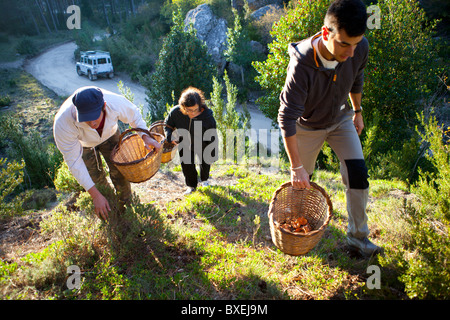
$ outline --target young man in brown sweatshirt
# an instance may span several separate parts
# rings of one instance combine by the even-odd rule
[[[347,240],[349,245],[355,248],[365,255],[380,253],[382,249],[371,242],[367,237],[369,233],[366,211],[369,187],[368,174],[359,137],[364,127],[361,102],[365,67],[367,62],[369,47],[368,42],[364,35],[366,29],[367,15],[365,5],[359,0],[335,0],[328,9],[321,32],[307,39],[289,45],[290,62],[288,67],[285,85],[280,95],[280,104],[278,120],[291,166],[291,181],[294,187],[310,188],[309,181],[314,169],[316,158],[326,140],[340,160],[342,178],[347,189],[346,193],[348,216]],[[349,96],[352,107],[348,102]]]

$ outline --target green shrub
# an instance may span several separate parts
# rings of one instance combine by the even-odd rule
[[[164,4],[161,9],[161,14],[165,17],[167,21],[171,21],[174,13],[175,15],[178,10],[180,10],[183,17],[185,17],[188,11],[195,8],[196,7],[201,4],[202,0],[167,0]]]
[[[222,99],[223,86],[219,80],[215,77],[213,77],[213,90],[211,94],[211,100],[208,100],[207,103],[213,112],[216,120],[218,132],[223,142],[223,156],[226,157],[227,153],[226,146],[227,148],[227,130],[250,129],[250,114],[244,104],[243,112],[239,113],[236,109],[236,105],[238,92],[238,88],[234,85],[231,82],[226,71],[224,73],[223,79],[225,83],[226,93],[227,97],[226,102]]]
[[[424,142],[428,147],[425,157],[433,166],[434,170],[430,172],[420,170],[420,176],[416,184],[412,189],[413,192],[421,197],[428,208],[430,212],[434,212],[434,217],[438,219],[444,219],[450,223],[450,157],[449,132],[450,128],[445,128],[437,122],[436,118],[432,116],[427,121],[422,114],[419,118],[424,128],[424,132],[417,131]]]
[[[410,298],[431,299],[447,299],[450,295],[450,186],[448,182],[450,177],[450,160],[448,140],[448,130],[439,126],[435,118],[431,117],[426,121],[423,115],[419,118],[424,128],[424,132],[417,130],[427,148],[425,156],[433,165],[435,170],[431,172],[420,171],[419,180],[413,185],[412,190],[419,198],[417,204],[406,205],[404,217],[409,226],[410,235],[406,243],[387,255],[381,261],[383,265],[394,265],[400,271],[399,280],[404,283],[406,292]]]
[[[160,49],[160,44],[159,40],[150,38],[143,31],[135,33],[133,40],[130,40],[121,35],[115,35],[102,41],[102,49],[110,52],[112,61],[114,65],[115,70],[127,72],[133,80],[138,80],[140,75],[144,75],[152,71],[157,57],[156,52]]]
[[[73,176],[69,170],[66,162],[64,161],[63,161],[57,171],[55,178],[54,183],[56,190],[60,191],[69,192],[74,192],[85,191],[82,187],[78,182]]]
[[[376,134],[378,140],[371,146],[375,153],[384,154],[391,150],[398,151],[402,149],[405,142],[408,142],[415,133],[415,127],[417,123],[416,113],[422,109],[424,100],[428,99],[435,91],[438,86],[438,76],[442,71],[436,44],[432,39],[435,22],[428,21],[424,12],[416,1],[397,0],[391,1],[382,0],[377,3],[380,9],[381,21],[380,29],[367,30],[366,35],[370,45],[369,60],[365,72],[364,94],[363,99],[365,122],[370,123],[375,121],[375,117],[380,117]],[[373,168],[379,164],[375,160],[368,164]],[[403,30],[408,30],[406,35]]]
[[[438,86],[438,77],[443,71],[442,62],[439,58],[438,46],[432,38],[434,23],[427,20],[424,12],[416,1],[398,0],[391,1],[381,0],[376,4],[380,7],[381,28],[369,30],[365,33],[370,45],[369,58],[365,73],[365,78],[363,98],[365,129],[361,137],[365,154],[369,156],[368,167],[372,177],[393,177],[413,181],[417,174],[410,171],[416,169],[420,148],[413,141],[416,137],[414,128],[418,124],[416,114],[423,106],[423,102],[432,96]],[[257,100],[264,114],[276,122],[279,105],[279,95],[284,85],[289,58],[287,48],[288,44],[311,36],[320,30],[330,1],[299,1],[295,9],[289,9],[279,22],[274,24],[271,34],[274,40],[269,46],[270,52],[266,61],[252,63],[260,75],[255,78],[266,91],[266,95]],[[408,30],[407,35],[403,30]]]
[[[251,46],[248,26],[248,22],[242,24],[240,15],[236,9],[232,8],[232,11],[234,15],[234,20],[233,27],[227,29],[227,48],[224,52],[227,61],[231,62],[238,66],[240,70],[240,75],[235,78],[240,78],[241,86],[242,89],[247,88],[251,89],[255,87],[255,83],[253,79],[256,75],[254,68],[252,66],[252,61],[258,61],[263,60],[264,56],[254,51]]]
[[[56,171],[62,160],[62,155],[53,144],[47,142],[41,136],[37,130],[32,129],[27,133],[25,133],[19,120],[18,116],[10,113],[0,116],[0,135],[2,142],[7,148],[7,153],[12,160],[19,160],[23,159],[26,165],[25,170],[24,184],[29,188],[34,188],[38,189],[46,186],[53,187],[53,181]]]
[[[106,51],[110,52],[112,61],[116,71],[123,71],[130,75],[131,79],[135,81],[139,80],[139,77],[153,71],[154,65],[157,59],[159,50],[161,49],[162,38],[169,30],[169,24],[160,15],[160,9],[164,1],[162,0],[153,0],[149,2],[140,4],[137,12],[123,21],[120,27],[120,31],[106,38],[101,41],[101,48]]]
[[[7,95],[1,95],[0,98],[0,107],[2,107],[9,106],[11,102],[11,100],[9,96]]]
[[[76,51],[76,57],[77,61],[79,57],[77,54],[80,51],[84,51],[96,49],[94,47],[94,30],[90,24],[88,23],[90,22],[84,22],[83,24],[83,28],[81,29],[73,29],[73,35],[76,43],[78,47]]]
[[[261,110],[266,116],[276,122],[278,113],[279,103],[279,95],[284,85],[286,76],[286,70],[289,62],[288,47],[288,43],[299,41],[313,35],[319,31],[323,23],[323,19],[329,4],[331,1],[327,0],[309,1],[303,0],[299,0],[296,7],[287,11],[286,15],[273,25],[271,35],[275,40],[268,45],[270,51],[267,60],[260,62],[253,62],[253,65],[259,74],[255,79],[266,92],[266,95],[257,100]]]
[[[7,163],[7,159],[1,158],[0,159],[0,218],[9,217],[22,213],[22,205],[24,200],[22,196],[16,196],[11,199],[7,199],[14,191],[23,181],[24,175],[23,171],[25,164],[23,160],[19,163],[19,162],[14,161]]]
[[[16,47],[17,54],[18,53],[24,55],[33,55],[37,53],[39,51],[38,50],[33,40],[29,38],[25,37],[19,41]]]
[[[164,41],[158,60],[155,67],[155,71],[141,78],[141,82],[147,89],[147,101],[150,107],[150,113],[153,121],[162,119],[166,108],[166,104],[173,104],[172,96],[179,97],[183,89],[192,86],[196,87],[207,93],[211,92],[212,84],[212,78],[216,72],[215,68],[212,63],[211,57],[207,52],[206,45],[196,37],[195,32],[192,27],[188,31],[184,31],[184,27],[183,18],[179,11],[173,20],[174,24]]]

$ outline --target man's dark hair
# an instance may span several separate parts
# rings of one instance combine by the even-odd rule
[[[328,8],[324,21],[325,26],[333,33],[339,32],[343,28],[349,37],[354,37],[359,36],[365,33],[367,25],[367,15],[366,6],[359,0],[336,0]]]

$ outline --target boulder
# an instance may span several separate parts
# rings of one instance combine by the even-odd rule
[[[256,53],[258,55],[266,55],[267,53],[267,48],[259,42],[252,40],[250,42],[250,47],[252,52]]]
[[[283,8],[280,5],[276,4],[269,4],[258,9],[251,13],[251,17],[255,20],[259,20],[266,14],[272,12],[276,12],[278,9]]]
[[[248,3],[249,9],[254,11],[259,9],[263,7],[271,4],[278,5],[281,7],[283,6],[283,0],[248,0]]]
[[[222,69],[224,66],[226,61],[224,57],[223,53],[227,45],[227,23],[225,19],[216,17],[208,4],[202,4],[188,12],[184,22],[185,26],[185,30],[187,30],[191,24],[197,33],[197,37],[201,40],[204,41],[213,60],[218,67]]]

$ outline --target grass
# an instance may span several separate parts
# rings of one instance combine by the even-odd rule
[[[162,206],[140,202],[136,196],[133,206],[122,215],[113,215],[109,224],[100,221],[92,215],[92,204],[86,193],[81,193],[74,205],[66,206],[63,201],[44,218],[36,231],[39,237],[49,238],[43,249],[9,260],[3,260],[0,266],[0,286],[3,299],[199,299],[204,300],[227,299],[325,299],[376,299],[405,298],[401,286],[395,278],[395,270],[382,270],[382,289],[368,289],[366,285],[368,265],[377,265],[377,258],[364,259],[349,252],[344,240],[347,222],[339,176],[328,172],[319,171],[313,179],[328,190],[336,207],[332,220],[319,244],[306,255],[295,257],[282,253],[271,242],[267,211],[272,194],[289,176],[285,173],[266,175],[258,173],[258,169],[233,166],[218,166],[211,172],[217,181],[227,180],[234,182],[229,185],[217,185],[199,189],[188,197],[173,200]],[[370,234],[379,245],[394,246],[398,236],[404,236],[400,215],[391,216],[394,209],[401,211],[401,205],[392,193],[405,187],[399,182],[385,183],[373,181],[375,195],[369,207]],[[81,289],[67,290],[67,267],[76,264],[83,270]]]
[[[137,196],[133,201],[133,206],[120,215],[115,209],[108,224],[94,217],[91,199],[86,193],[59,193],[57,206],[52,209],[35,209],[26,211],[24,215],[0,223],[0,299],[67,299],[118,300],[130,299],[199,300],[233,299],[282,300],[313,299],[317,300],[408,299],[403,283],[398,280],[402,271],[393,265],[381,266],[380,257],[365,259],[351,252],[345,243],[347,216],[344,187],[339,174],[318,170],[312,179],[327,190],[333,202],[333,217],[320,243],[306,255],[295,257],[284,254],[275,247],[271,240],[267,214],[269,203],[274,191],[290,177],[285,171],[265,173],[268,168],[216,165],[211,173],[218,184],[201,189],[185,198],[174,194],[169,201],[141,201]],[[393,180],[370,180],[371,187],[368,208],[370,238],[386,249],[385,255],[395,256],[410,239],[410,226],[405,218],[405,207],[415,201],[415,194],[409,194],[404,183]],[[17,112],[24,128],[36,127],[44,136],[51,137],[51,121],[62,99],[42,86],[28,74],[19,70],[0,70],[0,94],[11,98],[10,111]],[[369,289],[366,284],[370,275],[367,271],[370,265],[380,266],[381,272],[381,289]],[[81,270],[81,288],[69,289],[67,267],[77,265]],[[156,183],[172,183],[180,173],[179,167],[168,167],[162,170],[167,179]],[[114,204],[115,196],[108,194],[110,203]],[[150,192],[159,192],[155,184]]]
[[[7,109],[0,108],[0,115],[9,112],[19,119],[25,131],[29,131],[29,129],[34,128],[40,132],[43,136],[52,137],[52,133],[53,119],[59,107],[65,98],[58,96],[47,88],[42,85],[32,76],[23,70],[10,68],[12,69],[0,69],[0,97],[9,97],[10,101]]]
[[[18,37],[1,33],[0,34],[0,62],[11,62],[21,58],[25,58],[30,55],[19,53],[20,49],[18,49],[20,43],[26,39],[29,41],[29,45],[31,44],[32,48],[26,48],[32,51],[32,55],[37,54],[43,51],[56,44],[73,39],[73,33],[70,31],[60,31],[58,32],[54,32],[50,34],[45,33],[40,36],[24,37]]]

